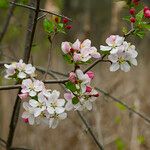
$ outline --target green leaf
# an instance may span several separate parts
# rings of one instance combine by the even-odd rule
[[[104,51],[100,50],[100,53],[105,55],[109,55],[110,53],[110,51]]]
[[[136,13],[136,18],[137,22],[141,22],[143,18],[144,14],[142,9],[137,15]]]
[[[80,100],[76,97],[75,96],[72,100],[72,104],[76,105],[79,101]]]
[[[145,137],[143,135],[139,135],[137,138],[137,140],[139,143],[140,144],[144,144],[145,142]]]
[[[144,24],[143,22],[142,27],[150,31],[150,24],[145,24],[147,23]]]
[[[44,26],[45,31],[49,33],[50,33],[54,32],[54,28],[55,26],[53,22],[47,19],[45,19],[43,24]]]
[[[124,18],[123,16],[123,20],[130,22],[130,16],[125,16]]]
[[[3,9],[8,8],[9,4],[8,0],[0,0],[0,8],[5,8]]]
[[[125,150],[125,145],[122,139],[121,138],[117,138],[115,141],[115,142],[117,149],[118,150]]]
[[[66,54],[67,55],[63,55],[64,59],[70,64],[72,64],[73,63],[72,58],[70,55]]]
[[[119,103],[116,103],[116,106],[121,110],[126,110],[126,107]]]
[[[66,88],[73,92],[75,92],[77,90],[75,84],[74,84],[70,81],[66,83]]]

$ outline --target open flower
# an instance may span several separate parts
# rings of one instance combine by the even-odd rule
[[[91,46],[91,41],[88,39],[87,39],[82,42],[78,40],[80,39],[77,39],[73,44],[68,42],[62,42],[61,49],[62,47],[62,51],[65,52],[63,53],[69,55],[74,62],[86,62],[92,58],[96,58],[97,59],[101,57],[100,53],[96,51],[98,50],[96,48]]]
[[[63,112],[63,113],[55,115],[51,117],[50,116],[49,123],[49,127],[53,129],[54,129],[58,126],[59,122],[67,117],[67,113]]]
[[[35,80],[33,81],[30,79],[26,79],[24,80],[23,80],[22,84],[22,88],[21,92],[24,93],[29,93],[29,96],[33,97],[36,96],[37,93],[45,89],[44,83],[41,81],[33,79]]]
[[[6,74],[5,78],[15,78],[24,79],[28,77],[28,76],[33,77],[35,76],[35,67],[34,67],[30,64],[25,64],[21,58],[19,61],[20,62],[13,62],[13,63],[9,65],[5,64],[4,66],[8,69],[6,69]]]
[[[111,54],[113,54],[117,52],[118,51],[118,47],[122,45],[124,41],[125,38],[118,35],[112,35],[106,39],[106,44],[109,46],[105,46],[101,45],[100,48],[101,51],[110,51]]]
[[[137,64],[137,63],[136,59],[131,57],[131,56],[126,53],[122,52],[119,52],[115,54],[110,54],[108,57],[108,58],[112,63],[112,65],[110,67],[110,71],[114,71],[113,72],[118,70],[119,68],[123,71],[126,72],[130,71],[131,65],[132,64],[136,66]]]
[[[31,125],[35,124],[34,110],[34,108],[33,107],[28,104],[30,103],[24,102],[23,105],[23,107],[25,110],[22,115],[22,118],[28,120],[29,124]]]
[[[55,90],[53,91],[52,92],[49,98],[48,99],[47,103],[46,101],[47,110],[49,114],[60,114],[64,112],[65,110],[64,106],[65,104],[65,100],[63,99],[59,99],[60,92]]]
[[[29,100],[29,104],[34,108],[34,117],[38,117],[42,112],[46,110],[46,102],[47,100],[42,93],[39,93],[38,96],[38,100],[33,99]]]

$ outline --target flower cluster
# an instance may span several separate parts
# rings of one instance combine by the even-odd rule
[[[106,39],[106,42],[108,46],[104,46],[102,45],[100,46],[100,50],[103,51],[108,52],[108,58],[111,62],[112,63],[110,67],[110,71],[116,71],[120,68],[122,70],[126,72],[130,71],[131,65],[137,65],[137,61],[136,58],[138,54],[136,50],[135,51],[135,46],[123,40],[126,38],[116,35],[112,35]]]
[[[35,66],[34,68],[31,64],[27,64],[23,63],[23,62],[22,58],[19,62],[14,62],[9,65],[7,64],[3,65],[6,67],[6,74],[5,78],[10,79],[14,78],[13,79],[19,78],[17,79],[24,79],[28,77],[35,77]]]
[[[90,60],[92,58],[100,58],[101,56],[99,52],[98,53],[96,47],[91,46],[91,41],[88,39],[87,39],[82,42],[81,42],[77,39],[73,44],[69,42],[62,42],[61,48],[64,54],[68,56],[72,62],[78,63],[82,62],[86,62]]]
[[[75,72],[71,72],[69,76],[69,80],[70,80],[66,85],[68,92],[64,94],[64,96],[67,102],[66,105],[65,109],[69,111],[72,110],[77,110],[81,111],[86,109],[87,110],[91,110],[92,108],[92,102],[94,102],[99,95],[97,91],[93,88],[91,87],[90,83],[94,76],[93,72],[90,71],[84,74],[81,69],[77,69]]]
[[[62,120],[66,118],[67,117],[67,113],[65,111],[65,100],[59,98],[61,92],[54,90],[55,91],[47,90],[43,82],[38,80],[32,77],[35,77],[35,67],[34,67],[30,64],[25,64],[21,59],[19,62],[15,62],[9,65],[5,64],[6,70],[6,76],[4,77],[11,79],[18,79],[18,78],[22,81],[21,89],[21,93],[17,95],[23,100],[28,99],[28,102],[23,102],[23,107],[25,110],[22,115],[23,120],[27,123],[27,121],[30,125],[37,124],[45,124],[49,125],[50,128],[56,128],[60,120]]]
[[[25,110],[22,115],[22,118],[26,121],[28,121],[30,125],[37,124],[44,124],[49,125],[50,128],[56,128],[60,120],[62,120],[66,118],[67,117],[67,113],[65,111],[65,100],[59,98],[60,92],[55,90],[53,91],[48,90],[44,89],[42,91],[38,92],[39,93],[35,96],[30,98],[29,102],[25,102],[23,103],[23,107]]]

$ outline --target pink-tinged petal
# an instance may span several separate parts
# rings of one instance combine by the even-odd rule
[[[81,43],[78,38],[72,45],[72,48],[75,50],[80,50]]]
[[[22,94],[18,94],[18,96],[19,96],[21,100],[25,99],[30,95],[28,93],[24,93]]]
[[[80,61],[81,61],[81,54],[75,53],[74,54],[73,59],[75,62]]]
[[[73,83],[77,82],[76,81],[76,74],[74,72],[70,72],[69,75],[69,80]]]
[[[70,52],[71,47],[69,42],[62,42],[61,47],[62,51],[66,54]]]
[[[90,93],[92,90],[93,89],[89,86],[86,86],[86,92]]]
[[[90,49],[91,45],[91,40],[87,39],[83,41],[81,45],[81,48],[85,47],[89,47]]]
[[[73,97],[74,96],[70,93],[66,93],[65,92],[64,97],[67,101],[71,101]]]
[[[91,71],[89,71],[86,73],[90,79],[93,79],[94,77],[94,73]]]

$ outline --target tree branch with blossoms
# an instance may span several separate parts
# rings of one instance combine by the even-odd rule
[[[36,27],[37,21],[46,16],[45,14],[39,17],[39,12],[42,12],[57,16],[52,18],[51,20],[47,19],[44,20],[43,25],[52,46],[52,37],[57,34],[63,33],[72,28],[69,21],[72,21],[68,17],[50,12],[40,8],[40,1],[36,0],[33,6],[31,5],[26,5],[10,2],[14,5],[29,9],[31,12],[29,16],[29,23],[28,25],[29,29],[27,33],[23,60],[21,59],[17,62],[5,64],[6,72],[5,78],[16,80],[16,85],[9,85],[0,87],[0,90],[19,89],[15,103],[13,113],[11,118],[9,134],[6,142],[0,139],[6,146],[7,149],[24,149],[22,148],[13,148],[12,145],[14,135],[18,120],[20,108],[21,100],[25,100],[23,104],[24,111],[22,115],[23,121],[31,125],[38,124],[47,124],[50,128],[55,129],[61,121],[67,118],[67,114],[71,111],[76,111],[88,130],[91,136],[97,145],[99,149],[103,150],[104,146],[99,141],[81,112],[84,111],[91,111],[93,107],[93,104],[99,96],[98,91],[109,97],[113,100],[123,105],[129,110],[133,112],[149,123],[150,123],[150,119],[133,109],[123,102],[115,98],[99,88],[95,88],[91,85],[94,78],[94,73],[90,70],[100,62],[106,62],[110,63],[110,71],[114,72],[120,69],[125,72],[129,72],[132,66],[137,66],[137,61],[136,59],[138,54],[135,46],[125,40],[130,35],[136,35],[143,39],[144,33],[146,29],[150,29],[147,19],[150,19],[150,9],[147,7],[139,11],[139,0],[132,0],[129,4],[129,13],[131,14],[124,19],[130,22],[131,28],[130,30],[124,29],[124,36],[114,35],[110,35],[106,40],[106,45],[100,45],[100,50],[93,46],[91,40],[87,39],[81,41],[78,39],[73,43],[66,41],[61,43],[61,47],[65,61],[75,67],[74,70],[70,71],[66,79],[61,80],[54,76],[55,80],[45,80],[48,73],[51,74],[50,69],[50,52],[49,54],[47,70],[37,67],[37,69],[45,74],[43,81],[38,80],[36,72],[36,67],[29,63],[30,55]],[[63,98],[60,98],[60,91],[48,89],[44,84],[55,84],[63,84],[66,91],[64,94]],[[81,70],[83,65],[90,65],[85,70]],[[53,50],[51,46],[50,51]],[[4,65],[1,62],[0,65]]]

